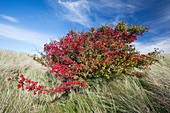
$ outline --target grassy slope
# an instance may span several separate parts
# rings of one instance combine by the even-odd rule
[[[121,112],[130,113],[134,112],[139,113],[163,113],[170,112],[170,55],[165,55],[165,59],[161,60],[161,62],[154,65],[151,71],[146,72],[147,76],[140,78],[124,76],[117,77],[114,81],[108,84],[104,84],[100,87],[96,86],[98,91],[89,91],[87,88],[85,91],[86,95],[80,94],[71,93],[68,99],[62,99],[53,103],[48,103],[53,97],[46,96],[42,95],[38,96],[34,96],[33,93],[29,93],[26,91],[18,90],[16,87],[16,83],[7,81],[7,77],[16,76],[20,73],[24,74],[26,77],[41,81],[41,84],[44,84],[50,87],[54,85],[53,83],[46,81],[46,77],[48,74],[48,69],[47,69],[34,61],[27,54],[1,50],[0,53],[0,112],[23,113],[32,113],[36,112],[43,113],[58,113],[62,112],[71,113],[77,112],[78,113],[93,113],[91,112],[98,113],[123,113]]]

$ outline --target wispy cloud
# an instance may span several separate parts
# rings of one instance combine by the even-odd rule
[[[128,1],[128,0],[125,1],[121,0],[100,0],[98,1],[93,1],[91,5],[98,10],[104,12],[113,13],[117,13],[121,14],[126,13],[134,13],[132,12],[136,11],[136,7],[140,4],[138,0],[138,2],[135,0]]]
[[[18,20],[16,18],[6,15],[0,14],[0,17],[6,20],[11,22],[18,23]]]
[[[0,28],[3,28],[1,29],[0,30],[0,38],[9,38],[22,41],[25,41],[33,44],[40,45],[50,40],[49,39],[50,35],[45,34],[36,32],[35,32],[21,28],[18,28],[10,25],[2,24],[0,22]]]
[[[50,5],[51,6],[55,9],[56,9],[56,13],[58,13],[58,5],[61,6],[60,17],[64,17],[65,20],[68,20],[73,22],[78,23],[87,27],[89,27],[91,25],[91,21],[89,17],[90,13],[90,6],[88,1],[86,0],[70,1],[64,1],[60,0],[53,2],[49,0],[48,1],[48,2]]]
[[[94,23],[101,23],[104,24],[102,22],[109,21],[108,19],[104,19],[103,17],[113,17],[111,21],[115,20],[114,24],[115,23],[118,23],[119,19],[121,21],[120,17],[124,16],[124,14],[127,14],[135,12],[137,10],[136,7],[140,6],[140,2],[137,2],[134,0],[132,2],[128,1],[118,0],[97,0],[99,1],[91,0],[75,0],[77,1],[69,0],[64,0],[66,1],[61,0],[55,1],[55,2],[51,0],[47,0],[51,7],[53,7],[58,14],[60,11],[60,17],[64,17],[64,19],[74,22],[78,23],[87,27],[94,25]],[[62,10],[59,9],[59,6],[61,6]],[[103,20],[104,21],[100,22],[99,21],[99,20]],[[93,24],[92,22],[93,20]]]
[[[105,18],[108,22],[108,18],[113,24],[116,24],[122,21],[127,21],[129,17],[130,18],[131,18],[135,19],[133,15],[134,15],[134,13],[140,10],[141,10],[141,4],[143,0],[136,0],[138,1],[134,0],[99,0],[97,1],[89,1],[90,3],[90,7],[97,12],[99,17],[101,18],[105,17]]]

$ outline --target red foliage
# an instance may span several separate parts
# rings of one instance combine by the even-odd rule
[[[66,36],[60,39],[60,41],[53,41],[50,43],[44,45],[44,50],[45,54],[41,56],[49,63],[45,64],[45,65],[50,67],[50,73],[54,75],[57,78],[61,80],[61,84],[55,88],[48,89],[44,86],[38,85],[38,83],[26,78],[22,75],[20,77],[18,88],[22,88],[24,89],[23,85],[26,85],[26,90],[30,91],[34,91],[34,94],[44,94],[65,93],[73,89],[77,89],[86,88],[89,84],[88,79],[102,78],[105,79],[113,78],[113,76],[118,75],[133,75],[134,71],[134,66],[135,68],[146,69],[150,65],[154,63],[156,57],[154,54],[150,55],[141,54],[135,50],[134,46],[130,44],[139,38],[137,37],[140,36],[147,30],[138,26],[134,28],[133,26],[128,28],[127,29],[124,23],[121,23],[114,29],[108,26],[99,27],[96,31],[93,27],[89,32],[83,33],[84,32],[79,33],[73,32],[75,31],[70,31]]]

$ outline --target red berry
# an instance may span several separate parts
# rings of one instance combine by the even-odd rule
[[[17,84],[18,89],[22,87],[22,84]]]
[[[6,79],[9,81],[13,79],[11,78]]]

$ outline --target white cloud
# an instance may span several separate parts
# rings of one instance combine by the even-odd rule
[[[164,51],[164,53],[169,54],[170,54],[170,37],[164,36],[166,37],[161,37],[158,41],[158,37],[156,40],[156,41],[146,43],[140,42],[134,42],[136,50],[140,51],[142,53],[146,53],[151,52],[155,49],[153,48],[159,48],[159,49]]]
[[[48,2],[50,5],[51,6],[55,9],[56,9],[56,13],[58,13],[57,5],[60,4],[58,5],[62,6],[62,10],[63,9],[60,13],[61,13],[61,16],[59,17],[64,17],[64,19],[74,22],[78,23],[85,26],[90,27],[91,23],[91,21],[89,17],[90,13],[90,7],[89,2],[85,0],[73,1],[66,1],[58,0],[57,4],[56,2],[48,1]]]
[[[9,16],[1,14],[0,13],[0,17],[11,22],[18,23],[18,20],[16,18]]]
[[[89,4],[88,1],[84,0],[82,0],[74,2],[68,2],[70,1],[63,2],[60,0],[57,2],[66,8],[68,10],[64,11],[64,15],[65,19],[69,20],[73,22],[76,22],[85,26],[89,27],[91,22],[90,23],[90,19],[88,17],[89,12],[90,14],[89,10],[90,12],[89,8]]]
[[[49,41],[49,37],[50,35],[45,34],[32,31],[20,28],[15,27],[10,25],[2,24],[0,22],[0,38],[9,38],[17,40],[24,41],[34,44],[39,45],[41,45],[48,41]]]

